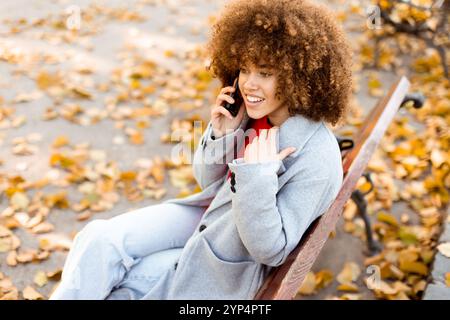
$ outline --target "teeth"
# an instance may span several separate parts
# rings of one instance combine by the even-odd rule
[[[264,100],[264,99],[259,98],[251,96],[247,96],[248,101],[253,102],[260,102]]]

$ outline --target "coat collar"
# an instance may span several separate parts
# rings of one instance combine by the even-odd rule
[[[323,126],[323,121],[313,121],[301,115],[298,114],[291,116],[282,123],[277,134],[277,145],[279,152],[284,149],[290,147],[295,147],[296,151],[284,159],[278,173],[278,175],[286,171],[286,168],[290,166],[300,154],[304,146],[311,137],[322,124]],[[246,112],[244,112],[244,117],[241,123],[241,128],[245,128],[250,118]]]

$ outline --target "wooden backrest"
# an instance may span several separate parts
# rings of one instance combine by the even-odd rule
[[[310,270],[321,250],[335,226],[343,211],[344,206],[350,197],[376,148],[395,115],[409,89],[410,83],[406,77],[401,77],[397,82],[393,84],[386,96],[380,100],[367,116],[362,126],[354,138],[354,147],[343,155],[344,180],[341,188],[335,200],[330,207],[327,212],[313,222],[303,236],[299,244],[290,254],[283,265],[272,269],[256,296],[255,300],[289,300],[295,296],[306,275]]]

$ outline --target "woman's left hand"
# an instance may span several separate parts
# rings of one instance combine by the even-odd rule
[[[279,129],[279,128],[275,126],[270,129],[265,129],[261,130],[259,137],[257,136],[254,137],[251,143],[246,146],[244,154],[244,162],[249,163],[259,163],[268,162],[276,160],[282,160],[288,156],[292,153],[296,151],[296,148],[292,147],[285,148],[285,149],[278,153],[277,154],[276,139],[276,135]]]

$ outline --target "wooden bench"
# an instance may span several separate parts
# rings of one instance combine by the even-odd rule
[[[331,232],[335,229],[336,223],[342,214],[345,203],[351,198],[357,203],[361,215],[366,214],[364,204],[360,198],[365,194],[359,194],[355,188],[377,146],[394,117],[398,109],[409,101],[414,101],[414,108],[419,108],[423,105],[424,97],[420,94],[407,94],[411,83],[403,76],[394,83],[385,97],[381,99],[368,115],[363,125],[355,136],[354,140],[337,138],[340,146],[343,162],[344,179],[340,191],[328,211],[312,223],[303,236],[299,244],[290,254],[283,265],[272,269],[268,276],[255,297],[255,300],[288,300],[294,298],[316,259],[320,253]],[[365,218],[368,241],[372,241],[368,248],[375,251],[380,247],[371,239],[371,230],[367,214]],[[371,177],[366,175],[367,180]]]

